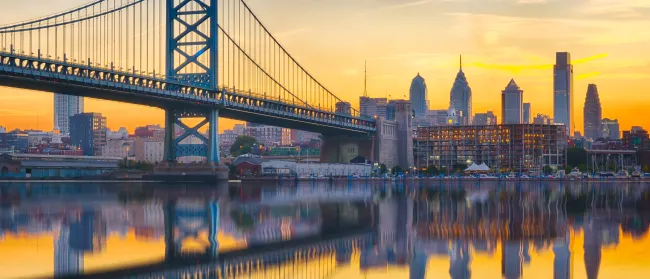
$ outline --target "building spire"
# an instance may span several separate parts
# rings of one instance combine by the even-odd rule
[[[459,66],[461,72],[462,70],[462,53],[460,56],[460,63],[459,61],[460,68]]]
[[[364,63],[364,93],[364,97],[368,97],[367,90],[367,60],[365,60]]]

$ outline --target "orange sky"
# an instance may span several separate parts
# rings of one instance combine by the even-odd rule
[[[575,90],[574,105],[576,130],[582,130],[582,109],[588,83],[598,84],[604,117],[619,118],[622,131],[635,124],[650,128],[650,117],[642,117],[643,109],[650,106],[650,97],[647,93],[650,80],[650,56],[645,54],[650,41],[650,0],[366,0],[360,1],[248,0],[250,7],[285,47],[322,83],[340,97],[358,107],[358,96],[363,93],[363,61],[368,59],[368,93],[374,97],[405,98],[411,79],[419,72],[427,81],[431,109],[443,109],[449,106],[449,92],[458,68],[458,55],[463,54],[464,69],[473,92],[474,113],[490,110],[500,114],[500,92],[513,77],[524,91],[524,102],[531,102],[533,115],[539,113],[552,114],[552,66],[556,51],[570,51],[575,62]],[[52,128],[52,94],[0,87],[0,124],[9,128],[36,128],[38,115],[38,128],[47,130]],[[107,116],[109,128],[127,127],[131,132],[137,126],[164,122],[164,113],[159,109],[87,99],[85,111],[100,112]],[[33,0],[3,4],[1,24],[46,14],[86,2],[82,0]],[[234,121],[222,119],[220,130],[230,127]]]

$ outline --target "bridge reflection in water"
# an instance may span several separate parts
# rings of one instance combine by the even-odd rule
[[[443,272],[452,278],[472,278],[472,258],[488,254],[501,264],[501,278],[521,278],[536,254],[552,253],[552,269],[548,275],[554,278],[573,278],[576,269],[584,270],[588,278],[598,278],[604,248],[619,244],[622,234],[640,238],[646,237],[650,220],[645,213],[650,199],[645,185],[546,185],[522,188],[513,185],[470,187],[424,187],[377,184],[366,184],[275,186],[252,188],[239,185],[223,185],[215,187],[188,187],[181,185],[75,185],[33,183],[29,185],[2,186],[2,235],[25,235],[38,229],[54,234],[54,274],[46,276],[70,276],[94,278],[340,278],[345,275],[361,277],[390,268],[404,268],[413,279],[441,273],[431,263],[432,259],[448,261],[448,269]],[[165,246],[159,260],[134,267],[125,262],[119,270],[88,269],[84,262],[87,255],[105,253],[108,236],[133,230],[142,237],[161,240]],[[319,198],[317,193],[338,193],[333,201]],[[4,243],[0,237],[0,254]]]

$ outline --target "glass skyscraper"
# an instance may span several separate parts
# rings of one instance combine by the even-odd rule
[[[461,122],[464,125],[468,125],[472,124],[472,93],[465,75],[462,69],[462,57],[460,63],[460,67],[451,90],[450,95],[450,107],[453,107],[457,112],[461,112],[462,117]]]
[[[585,138],[597,139],[601,137],[602,127],[601,121],[602,119],[602,110],[597,87],[595,84],[589,84],[584,105],[584,134]]]
[[[502,92],[502,124],[523,124],[523,92],[512,78],[506,87]]]
[[[570,53],[566,52],[556,52],[556,63],[554,67],[554,124],[564,124],[567,128],[568,135],[573,136],[574,132],[573,93],[573,67],[571,64]]]
[[[410,100],[416,117],[424,117],[428,108],[427,87],[424,78],[419,75],[419,73],[412,81],[409,92],[410,92]]]
[[[54,93],[54,123],[53,125],[54,129],[59,129],[62,134],[70,134],[70,117],[77,114],[83,113],[84,109],[84,99],[83,97]]]

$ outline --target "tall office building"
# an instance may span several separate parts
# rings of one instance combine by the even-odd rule
[[[461,56],[459,71],[454,81],[454,83],[450,92],[450,106],[453,106],[457,113],[459,112],[462,118],[461,123],[464,125],[468,125],[472,124],[472,93],[467,80],[464,73],[462,69],[462,58]]]
[[[89,156],[101,156],[102,148],[106,143],[106,117],[104,117],[99,113],[80,113],[82,114],[77,114],[70,117],[70,138],[71,144],[84,150],[84,155]]]
[[[523,124],[523,92],[512,78],[506,87],[502,92],[502,124]]]
[[[530,124],[532,119],[531,118],[531,104],[529,103],[523,103],[523,123],[526,124]]]
[[[554,67],[554,124],[563,124],[567,127],[568,135],[573,136],[575,128],[574,125],[573,100],[573,65],[571,64],[570,53],[566,52],[556,52],[556,63]]]
[[[410,92],[410,99],[409,99],[412,104],[413,109],[416,117],[424,117],[428,108],[427,87],[424,78],[419,75],[419,73],[412,81],[409,92]]]
[[[386,118],[386,113],[388,101],[387,98],[371,98],[366,96],[362,96],[359,98],[360,106],[360,114],[365,116],[374,117],[379,117]]]
[[[53,125],[54,129],[58,129],[63,134],[70,134],[70,117],[76,114],[83,113],[84,109],[84,99],[83,97],[68,95],[54,93],[54,123]]]
[[[584,126],[583,131],[586,138],[596,139],[601,137],[601,128],[602,110],[597,87],[595,84],[589,84],[584,105]]]

